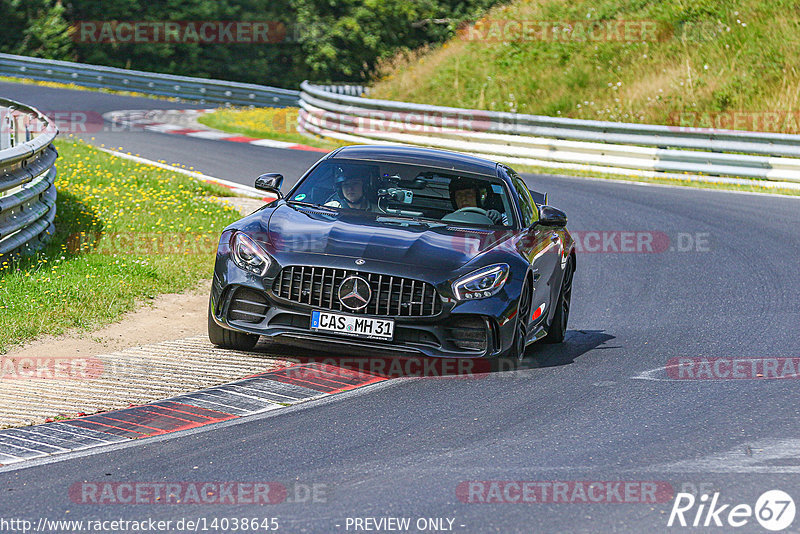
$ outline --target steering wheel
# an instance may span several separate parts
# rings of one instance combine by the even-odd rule
[[[474,207],[465,207],[452,212],[452,214],[463,213],[475,213],[489,217],[487,211],[481,208],[472,206]]]
[[[493,225],[494,221],[489,217],[487,211],[478,207],[465,207],[444,216],[441,220],[445,222],[451,222],[468,223],[486,225]]]

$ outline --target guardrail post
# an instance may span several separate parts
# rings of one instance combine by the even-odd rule
[[[0,151],[11,148],[12,138],[11,140],[13,124],[10,116],[11,110],[7,108],[0,108]]]

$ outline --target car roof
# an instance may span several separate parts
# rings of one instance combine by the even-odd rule
[[[418,147],[402,146],[355,145],[344,147],[332,153],[329,157],[333,159],[349,159],[375,161],[418,165],[491,176],[497,176],[497,163],[483,158],[441,150]]]

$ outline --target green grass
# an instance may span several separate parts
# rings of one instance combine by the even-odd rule
[[[647,41],[609,41],[536,39],[514,42],[456,37],[441,46],[398,57],[385,63],[378,72],[372,97],[451,106],[588,119],[706,127],[731,127],[739,129],[800,133],[800,46],[800,17],[795,0],[573,0],[517,0],[491,10],[484,20],[548,21],[656,21],[659,38]],[[751,113],[738,123],[720,123],[718,119],[730,119],[740,112]],[[481,35],[487,35],[493,23],[482,22]]]
[[[47,248],[35,256],[13,259],[0,256],[0,353],[7,351],[10,346],[46,334],[58,335],[70,329],[90,330],[117,320],[123,313],[132,310],[139,299],[150,299],[161,293],[182,291],[196,286],[199,280],[210,277],[218,238],[223,227],[241,217],[235,209],[208,201],[205,197],[221,193],[221,189],[166,170],[114,157],[80,142],[60,140],[56,144],[59,151],[58,167],[56,232]]]
[[[301,144],[331,150],[346,144],[333,139],[308,136],[297,132],[297,125],[299,108],[225,108],[199,116],[198,121],[202,124],[226,132],[257,138],[262,138]]]

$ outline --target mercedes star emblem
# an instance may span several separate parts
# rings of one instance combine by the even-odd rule
[[[350,310],[359,310],[367,306],[371,298],[371,289],[369,283],[364,279],[358,276],[349,276],[343,280],[338,289],[338,298],[342,305]]]

